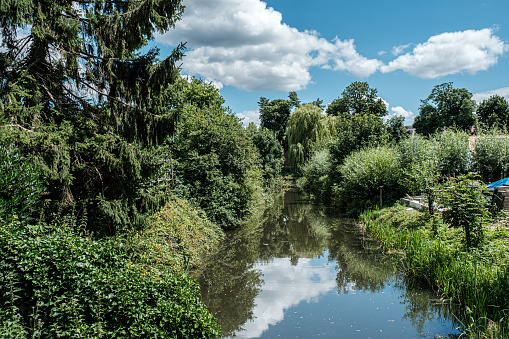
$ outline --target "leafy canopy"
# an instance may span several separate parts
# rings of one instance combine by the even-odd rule
[[[475,111],[475,101],[472,100],[472,94],[464,88],[460,89],[453,87],[451,82],[438,85],[434,87],[431,93],[427,98],[423,100],[419,110],[419,114],[415,119],[414,125],[416,132],[425,135],[431,134],[440,129],[455,126],[460,129],[468,131],[475,125],[475,117],[473,112]]]
[[[370,88],[368,82],[353,82],[342,92],[342,96],[332,101],[325,112],[329,115],[348,117],[358,115],[367,115],[365,114],[374,115],[380,117],[387,115],[387,108],[382,99],[377,97],[377,90],[374,88]]]
[[[167,105],[170,86],[179,72],[175,64],[182,55],[182,45],[164,60],[157,60],[158,52],[155,48],[142,54],[139,49],[144,47],[156,32],[163,32],[171,28],[180,17],[183,7],[180,0],[88,0],[80,1],[18,0],[12,1],[0,0],[0,36],[4,50],[0,55],[0,132],[2,138],[13,140],[44,172],[51,208],[55,211],[77,208],[79,214],[89,210],[90,222],[96,230],[114,233],[130,225],[141,225],[146,214],[162,205],[139,192],[143,182],[153,173],[156,162],[148,146],[160,143],[170,134],[178,112]]]

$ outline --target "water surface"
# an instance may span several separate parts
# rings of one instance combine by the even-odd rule
[[[423,288],[409,288],[398,271],[400,258],[382,255],[377,246],[358,229],[353,221],[331,216],[325,209],[312,205],[301,193],[288,191],[279,202],[267,210],[260,225],[250,225],[230,234],[229,239],[220,253],[214,258],[200,277],[203,302],[218,320],[225,337],[252,338],[423,338],[444,337],[459,333],[452,314],[455,310],[451,305],[438,302],[434,294]]]

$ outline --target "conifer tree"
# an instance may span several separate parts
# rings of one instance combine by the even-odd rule
[[[173,27],[183,11],[181,0],[0,0],[0,125],[0,136],[11,140],[37,161],[46,173],[50,199],[58,210],[73,208],[89,216],[91,225],[101,232],[115,233],[130,225],[140,225],[146,212],[154,209],[160,203],[143,194],[142,186],[145,179],[151,175],[156,164],[149,147],[161,142],[172,130],[176,112],[165,102],[178,69],[175,64],[182,57],[183,45],[178,46],[165,60],[158,60],[158,49],[141,51],[154,36],[155,32],[164,32]]]

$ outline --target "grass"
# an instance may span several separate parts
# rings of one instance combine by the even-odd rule
[[[364,212],[360,217],[368,232],[376,236],[380,241],[383,251],[401,251],[404,255],[404,269],[408,278],[419,281],[431,287],[444,299],[461,303],[465,312],[461,319],[465,333],[470,338],[509,338],[508,306],[509,302],[509,235],[505,228],[494,225],[485,228],[484,240],[476,247],[467,252],[462,229],[452,228],[437,215],[431,218],[424,213],[414,211],[398,204],[386,209]]]

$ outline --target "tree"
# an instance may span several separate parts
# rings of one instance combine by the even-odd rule
[[[322,125],[317,124],[322,117],[320,108],[312,104],[306,104],[298,108],[292,113],[288,122],[286,135],[287,133],[289,151],[288,156],[293,171],[298,171],[300,165],[302,165],[310,157],[312,144],[319,139],[321,134],[326,131],[320,131],[316,128]]]
[[[398,142],[409,134],[403,124],[405,119],[401,116],[393,116],[393,117],[389,119],[386,121],[387,131],[390,136],[391,140]]]
[[[281,173],[284,162],[284,153],[283,148],[277,139],[274,132],[265,128],[259,128],[251,122],[247,129],[251,137],[252,141],[258,152],[260,157],[260,166],[263,172],[263,177],[265,181],[265,186],[272,187],[277,183]]]
[[[327,115],[342,116],[348,116],[372,114],[379,117],[387,115],[387,108],[382,99],[377,97],[377,90],[373,88],[370,88],[368,82],[352,82],[342,93],[342,97],[334,100],[328,107],[326,111]]]
[[[479,121],[489,127],[506,127],[509,123],[509,104],[505,98],[495,95],[486,100],[483,100],[477,109],[476,113],[479,119]]]
[[[289,92],[289,100],[277,99],[270,101],[266,97],[261,97],[258,103],[260,108],[260,125],[262,128],[266,128],[275,132],[278,140],[282,143],[284,139],[288,120],[292,110],[292,108],[300,106],[300,100],[298,100],[296,92]]]
[[[47,0],[11,1],[0,0],[0,35],[5,52],[0,52],[0,118],[2,122],[1,135],[13,141],[41,167],[47,179],[48,196],[55,211],[74,208],[84,214],[88,211],[89,223],[96,231],[115,233],[131,225],[141,225],[147,212],[152,211],[162,204],[143,194],[143,181],[154,173],[156,165],[150,146],[160,143],[170,133],[178,111],[167,105],[168,88],[179,73],[175,64],[182,55],[183,45],[177,47],[171,55],[161,61],[157,60],[158,52],[155,48],[142,54],[140,50],[157,33],[170,29],[180,17],[183,7],[180,0],[153,0],[123,1],[119,0],[51,1]]]
[[[471,98],[473,95],[464,88],[460,89],[454,88],[451,83],[445,83],[435,86],[431,93],[426,99],[421,101],[422,103],[419,109],[419,114],[415,119],[414,125],[416,132],[425,135],[431,134],[440,129],[455,126],[460,129],[468,131],[474,126],[475,122],[474,109],[475,111],[475,103]]]

